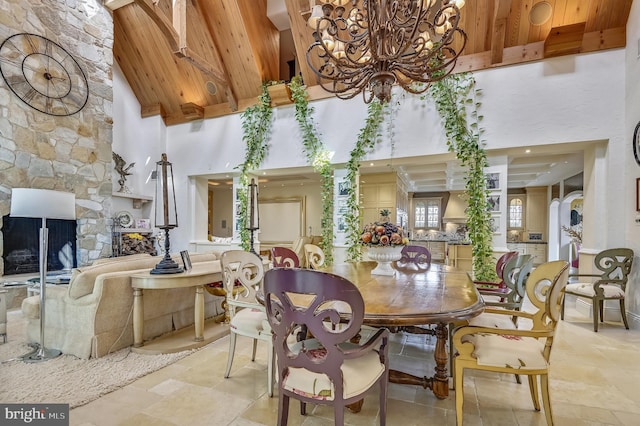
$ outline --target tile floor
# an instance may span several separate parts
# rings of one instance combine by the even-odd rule
[[[276,425],[278,394],[269,399],[266,392],[266,348],[258,346],[259,355],[255,362],[250,361],[250,341],[240,337],[231,377],[224,380],[223,373],[227,359],[228,337],[224,337],[174,364],[140,379],[87,405],[71,410],[70,425],[155,425],[233,425],[237,426]],[[627,330],[619,323],[605,323],[597,334],[593,332],[591,320],[568,308],[566,321],[560,322],[552,356],[551,395],[555,424],[560,426],[619,425],[635,426],[640,424],[640,361],[640,330]],[[516,383],[513,376],[479,372],[470,372],[465,375],[465,396],[464,421],[467,426],[483,426],[546,425],[544,414],[533,410],[526,380],[521,386]],[[390,384],[388,404],[387,425],[402,426],[431,424],[438,425],[455,425],[454,391],[447,400],[437,400],[430,391],[414,386]],[[396,334],[390,349],[392,367],[428,376],[432,376],[433,364],[430,351],[436,339]],[[308,416],[299,415],[299,404],[293,400],[290,407],[289,426],[333,425],[333,414],[330,408],[322,406],[308,406]],[[362,411],[357,414],[346,412],[346,425],[378,425],[377,394],[366,397]]]

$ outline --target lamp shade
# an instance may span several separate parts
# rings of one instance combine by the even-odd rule
[[[12,188],[10,216],[17,217],[44,218],[74,220],[76,219],[75,204],[75,194],[65,192],[43,189],[21,188]]]

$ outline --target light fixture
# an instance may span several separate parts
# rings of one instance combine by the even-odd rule
[[[158,177],[156,181],[155,208],[155,226],[164,230],[165,234],[164,241],[165,256],[150,272],[152,274],[171,274],[183,272],[183,268],[178,265],[170,256],[170,249],[169,230],[178,226],[174,181],[174,177],[172,169],[172,163],[167,161],[167,155],[163,153],[160,160],[156,164],[156,171]]]
[[[440,80],[452,72],[458,57],[466,45],[467,35],[459,26],[461,8],[465,0],[364,0],[360,2],[344,0],[321,0],[324,4],[312,6],[312,13],[307,23],[313,30],[314,42],[307,48],[306,59],[324,89],[343,99],[350,99],[362,91],[365,102],[370,102],[375,97],[384,103],[390,99],[392,86],[397,83],[405,90],[412,93],[423,93],[432,82]]]
[[[250,252],[257,255],[257,254],[254,248],[254,232],[259,229],[259,222],[258,199],[258,186],[256,183],[254,178],[252,178],[251,182],[248,186],[248,191],[249,213],[247,217],[247,228],[250,232]]]
[[[48,240],[48,229],[46,225],[47,219],[58,219],[75,220],[75,194],[71,193],[42,189],[20,188],[13,188],[11,196],[10,216],[19,217],[40,218],[42,222],[39,235],[40,311],[40,344],[35,350],[20,357],[24,362],[35,362],[44,361],[58,356],[62,353],[56,349],[49,349],[45,347],[45,312]]]

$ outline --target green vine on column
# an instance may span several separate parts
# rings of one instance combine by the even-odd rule
[[[492,232],[490,224],[490,213],[487,207],[488,192],[485,179],[485,168],[489,165],[481,136],[484,130],[478,125],[482,118],[477,112],[481,104],[478,100],[481,94],[481,90],[475,88],[475,80],[471,74],[465,73],[448,75],[445,79],[432,83],[428,93],[433,98],[436,107],[444,123],[449,151],[455,153],[461,164],[467,168],[465,179],[466,193],[468,197],[468,206],[467,211],[469,235],[472,242],[473,262],[473,270],[475,279],[485,281],[497,279],[494,267],[492,240]],[[470,108],[469,114],[466,108]]]
[[[357,198],[357,181],[360,163],[366,154],[372,151],[380,136],[380,129],[383,118],[383,106],[378,100],[374,100],[368,106],[368,110],[365,125],[360,131],[355,145],[350,154],[350,158],[347,164],[347,172],[346,179],[349,185],[347,201],[347,213],[345,217],[346,235],[348,245],[347,250],[347,261],[357,261],[361,260],[362,256],[359,243],[360,239],[360,214],[359,201]]]
[[[248,201],[247,190],[249,182],[249,173],[260,168],[268,152],[269,144],[269,140],[271,135],[272,117],[271,99],[267,89],[267,84],[263,83],[262,88],[262,92],[258,99],[258,103],[249,107],[241,114],[241,118],[243,134],[243,140],[246,144],[245,157],[245,162],[239,166],[241,173],[239,181],[238,194],[239,207],[237,213],[237,219],[240,224],[241,247],[245,250],[249,250],[249,232],[246,228],[248,205]]]
[[[333,201],[334,185],[330,160],[330,153],[319,139],[317,128],[312,118],[314,108],[309,106],[308,95],[300,77],[296,75],[291,81],[289,85],[295,106],[295,118],[300,128],[304,150],[308,160],[316,172],[320,173],[322,190],[321,194],[322,206],[321,228],[322,236],[321,247],[325,254],[325,263],[329,265],[333,264],[333,244],[334,240]]]

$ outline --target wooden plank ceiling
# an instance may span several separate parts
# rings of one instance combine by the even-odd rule
[[[331,96],[316,85],[316,78],[307,65],[305,56],[306,48],[311,42],[311,33],[301,12],[309,10],[309,0],[105,0],[105,5],[114,11],[114,56],[141,105],[141,116],[161,115],[166,124],[170,125],[237,112],[256,102],[261,90],[261,82],[286,78],[288,71],[281,70],[281,40],[292,38],[296,63],[313,99]],[[625,31],[632,0],[467,0],[462,12],[461,26],[468,35],[468,42],[456,65],[456,71],[472,71],[571,54],[624,47],[626,40]],[[279,32],[267,16],[267,2],[285,4],[290,28]],[[550,13],[549,18],[538,24],[531,21],[537,16],[545,17],[545,11]]]

